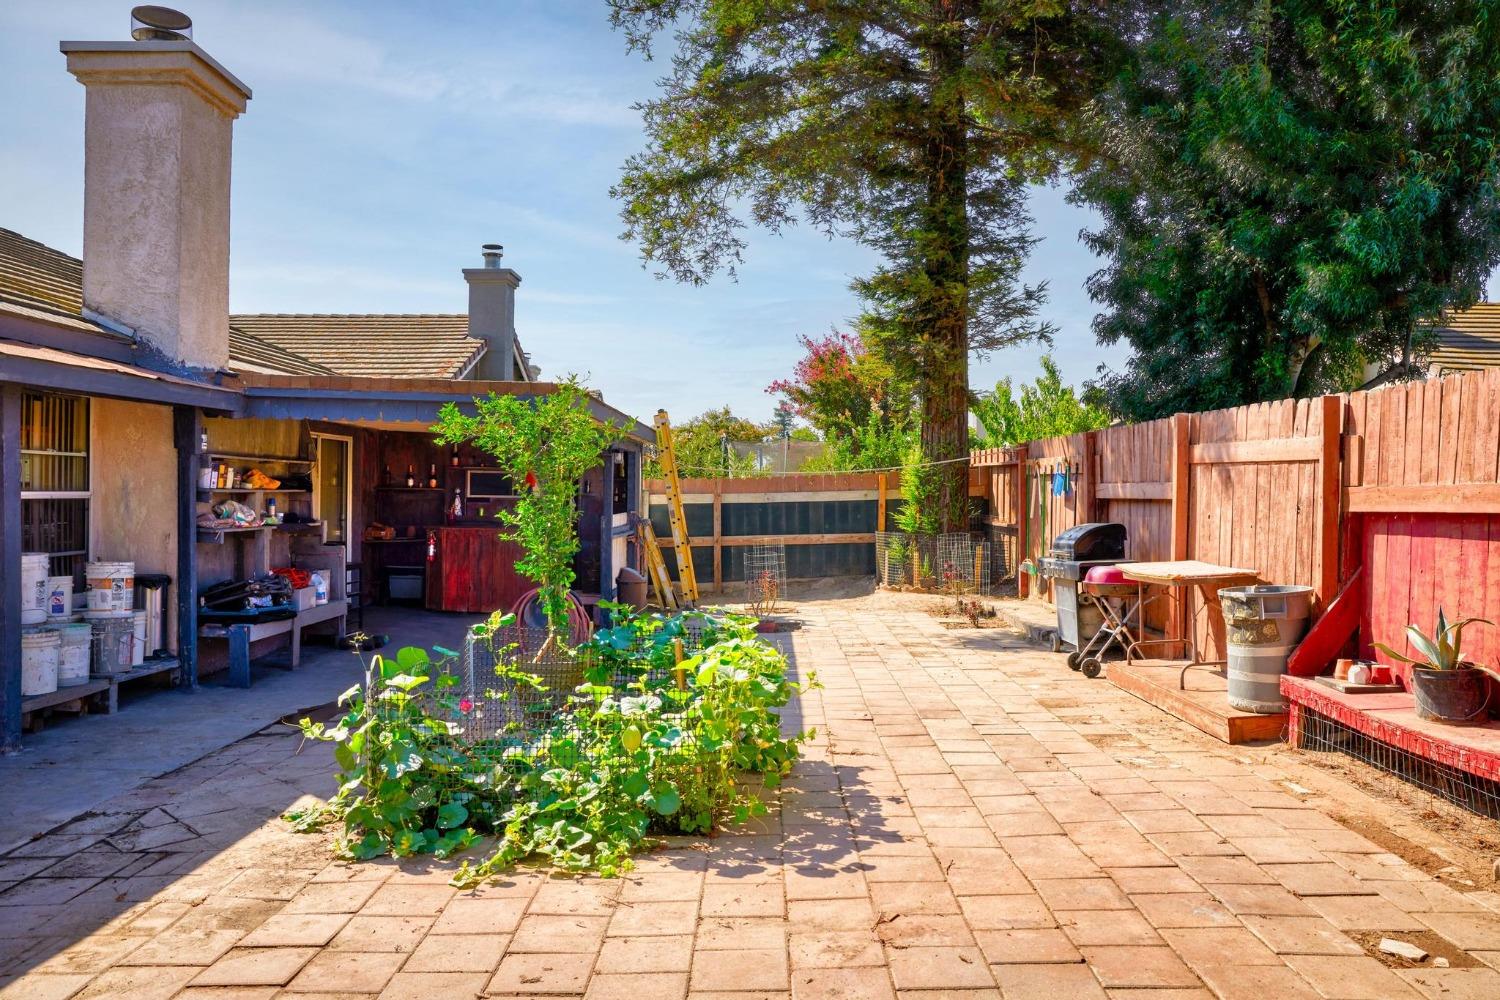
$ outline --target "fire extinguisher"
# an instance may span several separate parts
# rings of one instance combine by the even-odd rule
[[[428,530],[427,535],[427,562],[431,563],[435,561],[437,550],[437,537],[435,531]]]

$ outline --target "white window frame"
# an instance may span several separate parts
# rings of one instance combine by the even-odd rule
[[[328,542],[327,532],[328,522],[322,515],[322,491],[320,471],[322,461],[321,440],[339,441],[345,443],[345,472],[344,510],[345,538],[343,542],[347,558],[352,557],[355,535],[353,520],[353,497],[354,491],[353,474],[355,445],[353,436],[319,432],[312,432],[315,463],[312,470],[314,514],[321,520],[321,534],[324,544]]]

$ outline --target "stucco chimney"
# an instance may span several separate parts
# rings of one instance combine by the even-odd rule
[[[497,244],[485,244],[483,248],[484,267],[463,269],[463,274],[469,288],[468,331],[470,336],[487,342],[487,350],[474,369],[473,378],[482,380],[515,381],[515,292],[522,279],[514,270],[501,266],[502,248]]]
[[[250,90],[190,39],[133,41],[63,41],[68,70],[86,87],[83,300],[86,313],[105,322],[128,328],[172,365],[194,369],[220,369],[228,363],[228,284],[232,123],[250,100]]]

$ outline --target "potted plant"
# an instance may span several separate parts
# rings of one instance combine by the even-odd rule
[[[1395,659],[1412,666],[1410,684],[1418,718],[1460,724],[1481,722],[1486,715],[1490,696],[1488,672],[1463,658],[1461,642],[1463,629],[1470,624],[1478,622],[1494,626],[1487,618],[1467,617],[1450,623],[1439,608],[1436,629],[1430,637],[1415,625],[1408,625],[1406,632],[1410,644],[1422,657],[1414,658],[1377,641],[1375,647]]]

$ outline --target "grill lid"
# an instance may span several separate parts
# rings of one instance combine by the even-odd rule
[[[1053,558],[1074,561],[1120,559],[1125,559],[1127,535],[1125,525],[1118,523],[1100,523],[1092,522],[1080,524],[1057,535],[1048,554]]]

